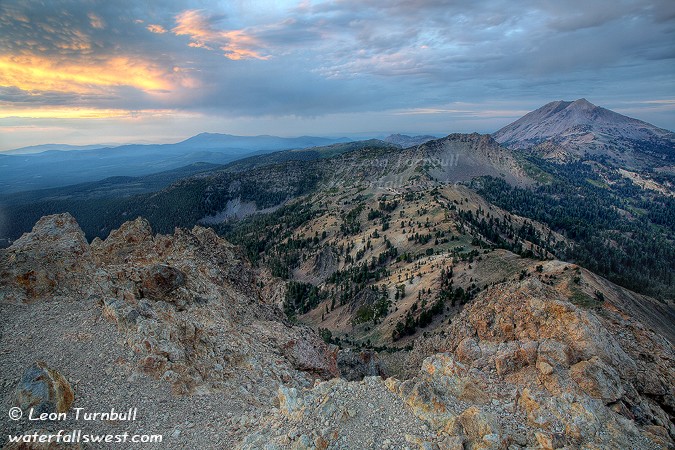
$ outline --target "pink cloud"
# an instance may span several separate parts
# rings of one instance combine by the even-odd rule
[[[251,59],[267,60],[269,56],[262,53],[263,44],[258,38],[244,30],[219,30],[214,28],[208,17],[198,10],[186,10],[176,16],[176,25],[171,31],[178,36],[189,36],[192,40],[188,46],[199,48],[209,49],[218,48],[224,52],[224,56],[232,60]]]

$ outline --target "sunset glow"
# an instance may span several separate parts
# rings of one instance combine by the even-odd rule
[[[252,58],[264,60],[269,58],[255,49],[261,46],[261,42],[254,37],[248,34],[243,30],[217,30],[210,26],[207,19],[200,11],[193,10],[183,12],[176,16],[176,26],[171,30],[178,36],[189,36],[192,40],[188,46],[196,48],[203,48],[211,50],[215,47],[223,51],[224,56],[232,60],[236,60]]]
[[[121,119],[139,119],[137,118],[159,115],[169,115],[175,112],[171,110],[142,110],[138,111],[107,109],[66,108],[60,107],[50,107],[23,109],[3,108],[0,108],[0,118],[54,119],[108,119],[112,118]]]
[[[170,90],[172,85],[166,72],[141,61],[135,61],[126,57],[116,57],[94,63],[77,63],[59,61],[49,58],[34,56],[23,56],[13,57],[1,56],[0,61],[0,86],[10,86],[29,91],[48,91],[82,93],[94,93],[111,86],[129,86],[148,92],[163,90]]]
[[[204,131],[240,134],[263,134],[282,131],[286,135],[370,133],[371,137],[396,132],[445,134],[457,131],[491,132],[529,110],[552,100],[586,97],[598,104],[629,113],[665,128],[675,128],[675,57],[675,28],[671,26],[675,11],[674,3],[626,1],[607,10],[583,3],[565,9],[552,4],[509,5],[509,12],[496,0],[481,2],[395,2],[384,5],[358,1],[200,2],[181,0],[164,9],[125,0],[104,4],[54,1],[47,4],[31,1],[7,0],[0,4],[0,128],[32,125],[31,120],[53,120],[64,135],[13,132],[0,138],[0,150],[75,136],[96,142],[99,119],[122,120],[133,112],[135,126],[126,130],[140,140],[164,137],[146,134],[154,111],[170,111],[182,120],[170,129],[184,137]],[[61,121],[79,120],[87,126],[76,127]]]

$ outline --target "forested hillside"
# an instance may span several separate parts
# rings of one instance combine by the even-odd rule
[[[475,178],[467,184],[492,204],[512,213],[544,224],[565,238],[556,240],[521,225],[517,230],[507,221],[479,215],[469,209],[458,212],[458,219],[471,225],[490,246],[541,258],[554,257],[577,263],[627,288],[661,298],[674,298],[675,248],[675,200],[668,190],[670,181],[667,174],[647,176],[610,167],[602,158],[562,162],[543,159],[525,150],[506,150],[487,137],[475,135],[455,135],[425,144],[418,159],[414,159],[416,148],[401,150],[378,141],[369,141],[264,155],[206,171],[180,180],[156,192],[131,195],[92,196],[101,190],[91,186],[82,191],[65,188],[48,196],[24,194],[26,202],[14,201],[4,206],[5,217],[3,237],[15,239],[43,215],[69,211],[78,221],[89,239],[103,237],[126,220],[145,216],[159,232],[171,232],[175,226],[190,227],[198,223],[207,223],[246,247],[249,258],[255,262],[273,246],[293,236],[309,219],[306,214],[322,214],[314,202],[338,201],[351,189],[371,194],[396,192],[396,186],[414,185],[417,191],[445,185],[442,181],[464,181],[467,167]],[[287,276],[298,263],[294,248],[300,243],[287,240],[282,255],[266,255],[264,261],[275,274]],[[345,233],[358,233],[364,211],[346,211],[340,228]],[[381,233],[399,219],[390,211],[376,207],[365,217],[382,222]],[[287,223],[286,233],[269,238],[270,229],[279,234],[278,223]],[[447,164],[472,152],[473,156],[463,163]],[[524,248],[514,235],[534,245],[533,249]],[[243,231],[251,227],[258,231],[244,240]],[[239,223],[241,219],[257,212],[264,215]],[[411,200],[404,196],[399,199],[405,207]],[[434,231],[430,235],[435,243],[439,238]],[[304,197],[313,193],[321,194],[315,197]]]
[[[577,244],[563,249],[551,249],[557,257],[575,262],[629,289],[671,299],[675,297],[675,197],[639,187],[613,170],[604,170],[599,173],[593,166],[581,162],[561,164],[533,160],[542,170],[551,175],[551,182],[531,189],[525,189],[509,185],[502,180],[486,177],[472,185],[489,201],[505,209],[544,223]]]

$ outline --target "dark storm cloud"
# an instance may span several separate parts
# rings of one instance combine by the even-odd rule
[[[329,27],[344,45],[335,55],[352,55],[343,62],[336,58],[334,70],[358,73],[399,74],[403,68],[406,75],[418,71],[421,76],[442,74],[443,81],[451,81],[459,74],[453,62],[458,58],[464,61],[464,68],[473,68],[476,79],[514,75],[519,76],[565,73],[589,68],[589,62],[595,61],[604,67],[624,64],[628,58],[638,58],[640,54],[668,54],[664,49],[674,49],[674,27],[657,27],[658,21],[669,7],[664,4],[646,5],[642,2],[534,2],[530,5],[520,2],[515,6],[513,2],[446,2],[442,1],[394,2],[380,10],[376,19],[366,20],[371,15],[361,11],[353,13],[354,21],[349,21],[350,12],[369,7],[374,11],[378,2],[334,2],[309,12],[329,24],[332,17],[325,12],[335,15],[340,24],[350,23],[351,30],[340,32],[338,27]],[[578,60],[565,56],[559,64],[559,51],[578,55]],[[482,64],[486,57],[494,62],[488,68]],[[511,16],[493,11],[512,11]],[[641,59],[630,59],[632,65]],[[382,58],[384,54],[397,57]]]

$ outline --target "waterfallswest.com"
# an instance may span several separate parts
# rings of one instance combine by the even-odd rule
[[[72,431],[60,430],[52,434],[46,434],[37,432],[15,435],[8,435],[8,443],[64,443],[68,444],[85,443],[161,443],[163,438],[162,434],[131,434],[127,432],[116,434],[91,434],[83,433],[81,429],[71,430]]]

